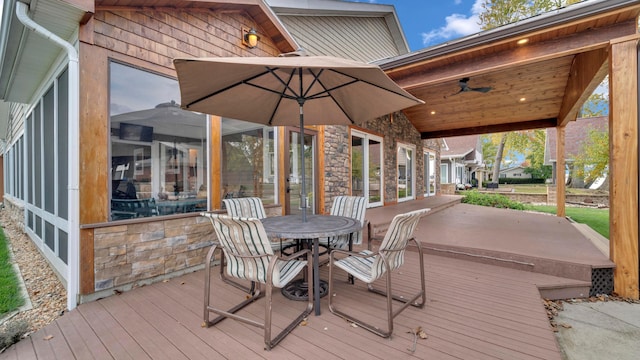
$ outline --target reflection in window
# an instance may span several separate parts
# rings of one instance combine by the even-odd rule
[[[110,65],[110,75],[111,193],[111,220],[201,211],[207,209],[207,195],[206,122],[205,115],[182,110],[176,100],[180,98],[178,84],[176,80],[113,62]]]
[[[222,123],[222,198],[259,197],[264,204],[275,204],[277,184],[276,173],[276,145],[274,128],[247,122],[223,118]]]

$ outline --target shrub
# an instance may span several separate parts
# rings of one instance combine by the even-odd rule
[[[500,194],[493,194],[481,193],[475,190],[465,192],[465,196],[462,200],[463,203],[484,206],[499,208],[504,208],[520,210],[524,210],[524,205],[505,196]]]

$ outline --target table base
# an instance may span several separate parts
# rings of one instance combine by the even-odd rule
[[[292,300],[301,301],[308,301],[308,284],[306,280],[299,279],[291,282],[281,289],[282,294],[287,298]],[[320,297],[326,296],[328,292],[328,284],[325,280],[320,280],[320,284],[319,293]]]

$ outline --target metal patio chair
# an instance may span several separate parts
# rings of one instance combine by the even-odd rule
[[[261,198],[255,197],[245,197],[243,198],[238,198],[222,199],[228,212],[226,213],[230,216],[252,218],[263,219],[267,217]],[[279,239],[279,242],[272,242],[272,246],[273,250],[282,252],[283,248],[294,244],[294,240]]]
[[[207,213],[203,215],[210,219],[218,239],[210,249],[206,257],[204,307],[204,325],[208,327],[216,324],[227,317],[264,329],[264,337],[265,349],[269,350],[275,346],[305,318],[313,311],[313,297],[309,296],[308,305],[289,325],[272,339],[271,335],[272,303],[273,288],[281,288],[286,285],[298,275],[311,260],[309,250],[302,250],[288,257],[279,257],[275,255],[271,247],[271,243],[260,220],[253,218],[243,218]],[[246,296],[243,301],[227,310],[214,307],[211,302],[211,297],[224,291],[223,287],[216,287],[211,294],[211,263],[218,249],[222,256],[227,260],[226,272],[227,276],[257,284],[257,288]],[[262,297],[266,297],[263,322],[240,316],[236,312]],[[308,277],[312,278],[312,266],[307,266]],[[216,318],[210,321],[210,313],[218,314]],[[309,284],[310,293],[313,285]]]
[[[386,296],[387,302],[386,310],[387,322],[387,330],[380,329],[364,322],[340,310],[336,309],[333,296],[329,296],[329,308],[331,312],[352,322],[382,337],[390,337],[393,331],[393,319],[402,311],[410,305],[422,308],[426,302],[424,264],[423,253],[419,242],[412,236],[420,218],[431,209],[421,209],[402,214],[396,215],[393,219],[379,248],[376,252],[366,250],[359,252],[353,252],[336,249],[329,254],[329,294],[334,295],[334,283],[333,274],[336,266],[358,279],[366,283],[369,291]],[[407,297],[401,297],[392,294],[391,272],[404,264],[404,255],[410,241],[415,243],[419,257],[421,289],[418,293]],[[384,277],[386,281],[386,291],[380,291],[372,286],[373,282]],[[403,303],[400,307],[394,310],[392,299]]]
[[[330,211],[330,215],[350,217],[359,220],[364,229],[366,209],[368,201],[366,197],[352,196],[337,196],[334,200]],[[362,244],[363,237],[362,230],[353,234],[348,234],[327,238],[319,239],[320,245],[327,246],[329,250],[334,249],[345,249],[352,250],[352,245],[358,245]]]

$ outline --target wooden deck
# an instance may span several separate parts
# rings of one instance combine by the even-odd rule
[[[546,315],[536,284],[558,281],[552,276],[433,255],[425,255],[428,304],[424,309],[409,308],[396,318],[392,339],[383,339],[361,328],[354,327],[328,311],[326,298],[322,299],[322,315],[310,316],[306,325],[297,328],[271,351],[264,351],[260,329],[228,319],[214,327],[202,329],[203,271],[196,272],[82,305],[0,354],[0,359],[237,359],[261,358],[274,359],[397,359],[408,358],[443,359],[561,359],[560,352]],[[366,291],[358,281],[354,287],[341,280],[335,296],[337,306],[350,307],[363,316],[384,325],[384,298]],[[274,297],[274,325],[279,326],[305,303],[285,299],[279,292]],[[417,288],[416,253],[409,253],[402,273],[395,274],[397,289]],[[414,336],[407,332],[420,326],[428,333],[428,339],[418,339],[415,352],[410,352]],[[243,296],[240,292],[225,285],[224,302],[239,301]],[[263,309],[260,302],[249,307],[248,312],[261,316]],[[322,267],[323,278],[327,277],[327,267]]]

